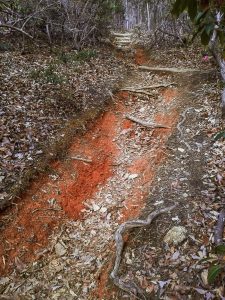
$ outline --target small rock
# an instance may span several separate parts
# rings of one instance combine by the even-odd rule
[[[170,244],[178,245],[179,244],[185,240],[187,235],[187,231],[185,227],[179,226],[174,226],[174,227],[170,229],[167,233],[164,238],[164,242]]]
[[[92,207],[95,212],[99,210],[100,208],[97,204],[93,204],[93,206]]]
[[[105,207],[101,207],[100,212],[103,213],[107,212],[107,208]]]
[[[132,180],[138,177],[138,174],[131,174],[131,176],[130,174],[128,178],[131,180]]]
[[[59,257],[64,255],[67,251],[65,247],[60,243],[57,243],[55,246],[55,252],[58,257],[59,255]]]
[[[178,148],[178,151],[182,153],[185,152],[185,149],[181,148]]]

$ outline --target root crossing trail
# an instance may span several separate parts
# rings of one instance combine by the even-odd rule
[[[97,120],[94,126],[83,136],[75,139],[65,160],[56,162],[52,166],[53,173],[36,181],[21,201],[9,212],[4,213],[1,217],[7,224],[1,231],[0,254],[1,259],[0,270],[3,278],[7,278],[4,293],[9,294],[17,293],[31,299],[112,299],[107,294],[105,287],[113,263],[115,247],[114,242],[114,234],[119,225],[125,221],[138,217],[144,207],[157,171],[168,156],[166,145],[169,137],[176,127],[178,122],[185,93],[184,85],[176,74],[161,75],[134,68],[130,77],[124,84],[124,88],[131,87],[139,92],[125,91],[119,92],[114,98],[115,104]],[[164,125],[166,128],[148,128],[125,117],[128,115],[144,122]],[[145,94],[139,87],[154,86],[159,86]],[[176,85],[166,86],[172,82]],[[13,285],[8,284],[13,281]]]

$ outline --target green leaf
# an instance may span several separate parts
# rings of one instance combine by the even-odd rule
[[[205,30],[208,36],[210,36],[212,33],[214,29],[214,25],[215,24],[212,23],[208,24],[205,26]]]
[[[208,280],[209,284],[212,284],[215,280],[218,275],[222,272],[223,267],[220,265],[214,265],[210,267],[208,271]]]
[[[216,254],[225,255],[225,245],[219,245],[215,247],[215,252]]]
[[[194,21],[195,17],[196,19],[197,11],[197,1],[195,0],[189,0],[188,5],[188,13],[189,15],[191,20]]]
[[[216,141],[222,138],[225,138],[225,131],[222,131],[218,133],[212,138]]]
[[[206,28],[204,28],[201,34],[201,40],[202,44],[206,46],[207,45],[208,45],[210,38],[210,37],[207,33]]]
[[[209,10],[208,9],[204,11],[198,13],[195,19],[195,24],[198,25],[199,25],[203,18],[204,19],[205,18],[207,13],[208,13]]]

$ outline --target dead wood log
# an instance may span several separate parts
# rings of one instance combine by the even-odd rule
[[[170,127],[160,124],[153,123],[149,123],[138,118],[128,115],[126,115],[126,119],[127,119],[141,125],[145,127],[152,128],[166,128],[166,129],[170,128]]]
[[[123,234],[130,229],[142,227],[149,226],[155,218],[159,216],[160,214],[167,213],[172,210],[178,205],[176,203],[175,205],[154,211],[149,214],[145,220],[140,219],[128,221],[120,225],[115,234],[116,250],[116,256],[115,260],[114,267],[110,275],[115,285],[119,287],[121,289],[133,295],[137,298],[138,298],[138,294],[142,295],[143,297],[143,293],[142,290],[138,287],[137,287],[135,283],[131,282],[124,282],[118,275],[119,269],[121,262],[122,258],[122,254],[124,246]]]
[[[219,215],[215,229],[214,236],[214,241],[216,245],[217,246],[223,244],[224,244],[223,239],[223,235],[225,223],[225,208],[223,208],[220,213]]]

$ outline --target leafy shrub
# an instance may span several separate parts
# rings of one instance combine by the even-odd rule
[[[94,57],[96,57],[96,51],[91,49],[85,49],[87,50],[83,50],[77,53],[76,59],[80,61],[85,61],[89,60]]]
[[[80,62],[89,61],[91,58],[96,57],[97,54],[95,50],[90,49],[86,49],[78,52],[76,51],[68,53],[62,52],[59,55],[58,53],[58,57],[59,61],[60,61],[66,64],[67,63],[76,62]]]
[[[41,79],[42,80],[47,83],[58,84],[62,84],[65,80],[65,78],[61,75],[57,73],[56,65],[52,64],[51,64],[46,68],[41,70],[41,69],[36,70],[32,70],[30,74],[30,77],[35,80]]]

